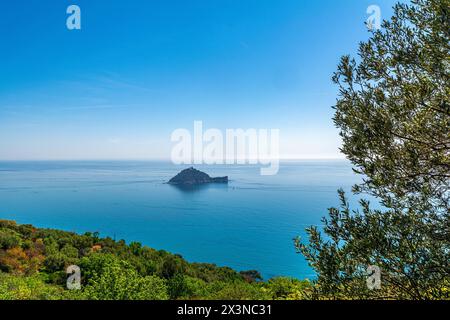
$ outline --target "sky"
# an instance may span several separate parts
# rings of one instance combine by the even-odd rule
[[[172,148],[171,133],[178,128],[193,130],[194,121],[202,120],[204,128],[232,129],[237,128],[280,129],[280,152],[283,158],[340,158],[340,140],[331,118],[338,91],[331,79],[341,56],[347,54],[355,55],[359,42],[368,38],[369,34],[364,24],[368,16],[367,7],[374,4],[381,8],[382,19],[391,17],[393,0],[235,0],[108,0],[17,0],[0,2],[0,160],[123,159],[168,159]],[[67,7],[74,4],[81,8],[81,30],[70,30],[66,27]]]

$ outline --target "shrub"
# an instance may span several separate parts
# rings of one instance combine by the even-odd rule
[[[5,249],[3,250],[9,249],[20,246],[22,241],[21,240],[20,234],[10,229],[2,228],[0,228],[0,249]]]

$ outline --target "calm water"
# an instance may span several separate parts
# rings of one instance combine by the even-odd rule
[[[301,278],[314,277],[313,273],[301,255],[295,253],[292,240],[296,235],[305,236],[304,228],[312,224],[319,225],[321,217],[326,215],[328,207],[338,204],[336,190],[341,187],[348,191],[359,178],[352,173],[350,165],[344,161],[306,161],[282,163],[278,176],[259,176],[259,166],[196,166],[213,176],[228,175],[231,180],[229,185],[211,185],[189,190],[182,189],[163,183],[184,168],[165,162],[85,162],[0,162],[0,219],[9,219],[42,227],[56,228],[75,232],[98,231],[102,234],[129,241],[139,241],[148,246],[180,254],[190,262],[209,262],[232,267],[238,270],[258,269],[266,279],[278,275],[293,276]]]

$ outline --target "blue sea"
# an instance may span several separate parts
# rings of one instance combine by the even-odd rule
[[[164,183],[187,166],[175,166],[169,162],[145,161],[70,161],[0,162],[0,219],[8,219],[45,228],[54,228],[81,233],[93,231],[129,242],[138,241],[148,246],[180,254],[190,262],[206,262],[241,270],[257,269],[265,279],[280,275],[301,278],[314,278],[314,273],[302,256],[294,251],[293,238],[299,236],[306,240],[305,228],[311,225],[321,226],[321,218],[327,214],[327,208],[338,205],[337,189],[342,188],[349,192],[352,185],[361,180],[352,171],[349,162],[342,160],[281,162],[278,175],[272,176],[260,176],[259,166],[251,165],[211,166],[195,166],[213,176],[229,176],[230,184],[212,184],[186,190]]]

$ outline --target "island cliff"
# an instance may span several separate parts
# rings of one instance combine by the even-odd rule
[[[207,174],[192,167],[187,169],[183,170],[167,182],[170,184],[183,185],[193,185],[209,183],[228,183],[228,176],[222,177],[211,177]]]

